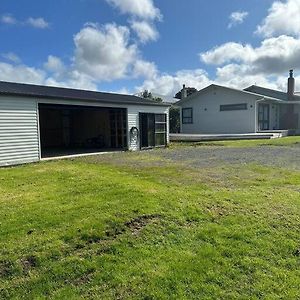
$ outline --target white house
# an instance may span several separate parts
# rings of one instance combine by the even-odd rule
[[[120,150],[135,150],[166,146],[169,141],[169,105],[141,98],[135,96],[71,89],[24,84],[5,82],[0,82],[0,166],[31,162],[35,162],[48,157],[91,153]]]
[[[286,93],[257,86],[252,86],[242,90],[230,88],[213,84],[187,97],[185,86],[182,91],[182,99],[175,104],[180,107],[181,113],[181,133],[188,134],[227,134],[250,133],[272,130],[293,130],[293,133],[300,133],[300,96],[297,96],[294,91],[295,83],[293,76],[293,72],[291,69],[288,81],[288,92]]]

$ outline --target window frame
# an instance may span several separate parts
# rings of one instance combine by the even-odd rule
[[[220,112],[233,111],[249,110],[248,109],[248,103],[239,103],[235,104],[228,104],[220,105]]]
[[[181,115],[182,113],[182,124],[193,124],[193,108],[191,107],[185,107],[187,108],[182,108]],[[192,112],[190,113],[190,117],[184,117],[184,111],[188,111]],[[185,120],[187,119],[190,121]]]

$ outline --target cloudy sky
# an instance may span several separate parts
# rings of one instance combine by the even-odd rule
[[[216,0],[64,0],[57,1],[49,0],[1,0],[0,9],[0,80],[81,88],[124,93],[134,93],[147,89],[162,95],[174,95],[184,84],[200,89],[213,82],[219,84],[240,88],[255,84],[282,90],[286,90],[286,78],[289,70],[294,68],[300,92],[300,0],[228,0],[224,1]]]

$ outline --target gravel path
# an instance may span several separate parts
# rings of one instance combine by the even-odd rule
[[[217,166],[221,163],[236,164],[258,163],[258,164],[270,166],[284,167],[290,169],[300,170],[300,145],[295,146],[264,146],[243,148],[225,147],[191,147],[193,146],[185,147],[179,147],[175,149],[165,149],[153,151],[149,151],[149,155],[157,155],[165,159],[178,162],[182,162],[195,167],[202,167]]]

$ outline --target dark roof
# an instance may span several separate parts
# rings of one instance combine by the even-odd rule
[[[250,92],[261,95],[273,98],[279,99],[284,101],[288,101],[291,99],[288,99],[288,94],[284,92],[270,89],[254,85],[253,85],[243,90]],[[300,99],[299,95],[294,95],[292,100],[299,101],[300,101]]]
[[[125,104],[152,105],[157,106],[169,106],[169,104],[161,103],[154,101],[155,100],[146,99],[131,95],[117,94],[75,89],[56,87],[28,84],[19,83],[7,82],[0,81],[0,95],[11,95],[31,97],[35,97],[53,99],[66,99],[70,100],[93,101],[107,103],[120,104],[124,103]]]

